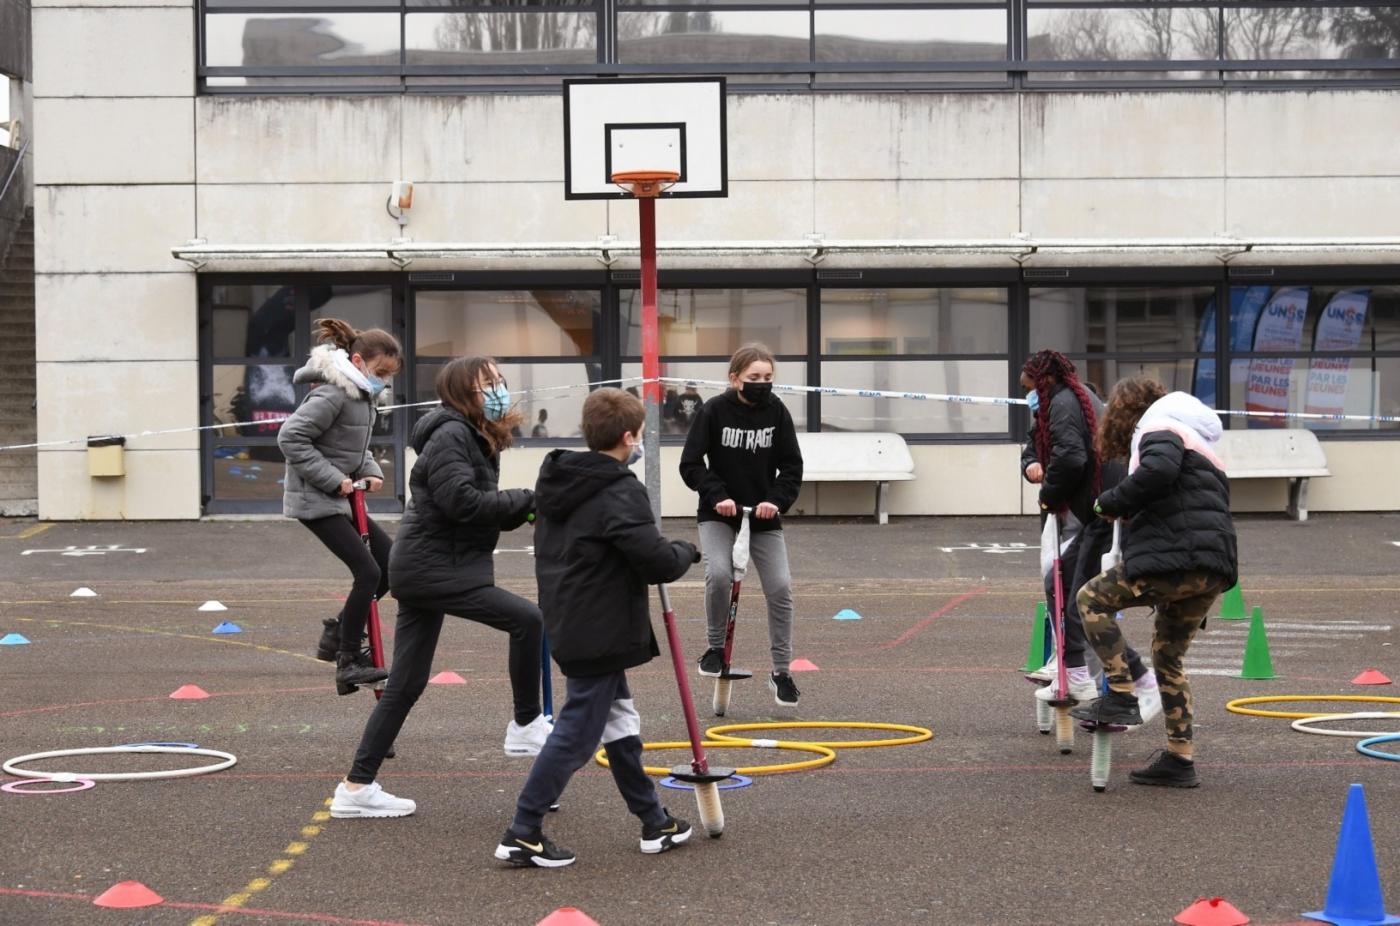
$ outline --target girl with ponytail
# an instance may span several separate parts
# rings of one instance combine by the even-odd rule
[[[285,458],[284,514],[303,523],[352,573],[353,583],[339,616],[325,619],[316,654],[319,659],[336,662],[336,691],[343,696],[388,676],[384,670],[374,668],[361,643],[371,601],[387,592],[390,539],[374,520],[369,520],[370,549],[366,549],[352,520],[349,499],[355,481],[364,480],[370,493],[382,487],[383,473],[370,452],[370,438],[377,414],[376,405],[386,387],[385,380],[400,370],[402,353],[396,338],[381,329],[358,331],[342,320],[322,317],[314,325],[320,345],[313,349],[305,366],[296,372],[293,382],[310,384],[312,389],[280,428],[277,442]]]

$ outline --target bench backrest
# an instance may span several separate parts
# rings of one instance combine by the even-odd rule
[[[903,437],[896,433],[870,432],[809,433],[799,432],[798,437],[804,460],[804,479],[868,479],[911,478],[914,468],[913,458]]]
[[[1304,476],[1317,476],[1328,475],[1326,456],[1316,435],[1310,431],[1293,428],[1270,430],[1226,430],[1216,448],[1227,468],[1227,474],[1233,478]]]

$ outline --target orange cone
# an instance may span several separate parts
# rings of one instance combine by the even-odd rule
[[[1392,680],[1384,674],[1378,670],[1373,668],[1368,668],[1351,680],[1352,684],[1363,685],[1379,685],[1392,684]]]
[[[799,672],[818,671],[818,666],[814,663],[804,658],[799,658],[794,660],[790,664],[790,671],[795,672]]]
[[[94,899],[93,904],[101,907],[125,909],[151,906],[163,903],[164,899],[139,881],[128,880],[118,882]]]
[[[443,671],[430,678],[428,684],[466,684],[465,678],[458,674],[452,671]]]
[[[1176,916],[1173,921],[1184,926],[1243,926],[1251,922],[1249,918],[1230,903],[1219,897],[1208,899],[1202,897]]]
[[[172,699],[203,699],[211,696],[197,685],[190,684],[180,687],[168,696]]]
[[[600,926],[597,922],[581,911],[572,907],[561,907],[537,923],[537,926]]]

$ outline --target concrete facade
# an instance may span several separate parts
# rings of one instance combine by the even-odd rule
[[[605,235],[636,236],[633,204],[564,201],[561,98],[557,95],[198,96],[194,68],[195,11],[189,2],[43,1],[33,8],[39,441],[198,424],[197,273],[169,250],[197,237],[214,244],[386,243],[403,233],[417,241],[590,243]],[[1148,237],[1238,235],[1386,235],[1400,210],[1400,91],[1342,89],[1289,92],[1214,91],[735,94],[729,99],[731,196],[726,200],[670,201],[661,210],[661,237],[670,240],[848,238]],[[201,511],[199,438],[187,435],[130,440],[124,478],[89,478],[81,442],[40,452],[40,514],[46,518],[195,518]],[[897,514],[1008,514],[1033,510],[1033,498],[1018,479],[1016,446],[1006,443],[917,445],[918,479],[894,486],[890,509]],[[1400,509],[1400,487],[1379,487],[1365,475],[1400,463],[1398,442],[1330,441],[1325,445],[1335,476],[1313,486],[1313,510]],[[805,489],[797,508],[804,514],[863,514],[874,504],[871,487],[822,485]],[[389,262],[317,263],[284,260],[208,266],[205,271],[395,269]],[[384,211],[389,182],[397,178],[416,182],[414,211],[405,232]],[[529,483],[540,453],[533,448],[508,454],[505,484]],[[1282,484],[1241,488],[1241,508],[1283,508]],[[666,448],[666,513],[684,514],[694,503],[676,477]],[[469,270],[570,265],[438,261],[422,265]],[[919,258],[922,266],[1011,266],[1005,259]],[[1213,257],[1156,260],[1149,254],[1137,263],[1214,264]],[[1337,258],[1302,253],[1287,261],[1306,266]],[[758,266],[804,266],[794,257],[768,259]]]

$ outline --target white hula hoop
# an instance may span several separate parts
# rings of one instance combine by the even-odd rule
[[[194,776],[220,771],[233,766],[237,760],[233,754],[213,749],[169,746],[140,745],[132,746],[98,747],[49,751],[20,756],[5,762],[0,769],[11,775],[27,778],[41,778],[62,782],[74,782],[79,780],[110,781],[152,780]],[[21,768],[24,763],[63,757],[108,754],[134,754],[162,753],[184,755],[203,755],[221,760],[208,765],[182,769],[119,773],[101,773],[38,771]]]
[[[1358,730],[1313,729],[1310,724],[1334,722],[1353,719],[1377,719],[1400,718],[1400,712],[1350,712],[1321,715],[1294,720],[1291,724],[1292,729],[1302,732],[1335,737],[1362,738],[1395,734],[1400,734],[1400,730],[1387,731],[1381,730],[1362,731]]]

